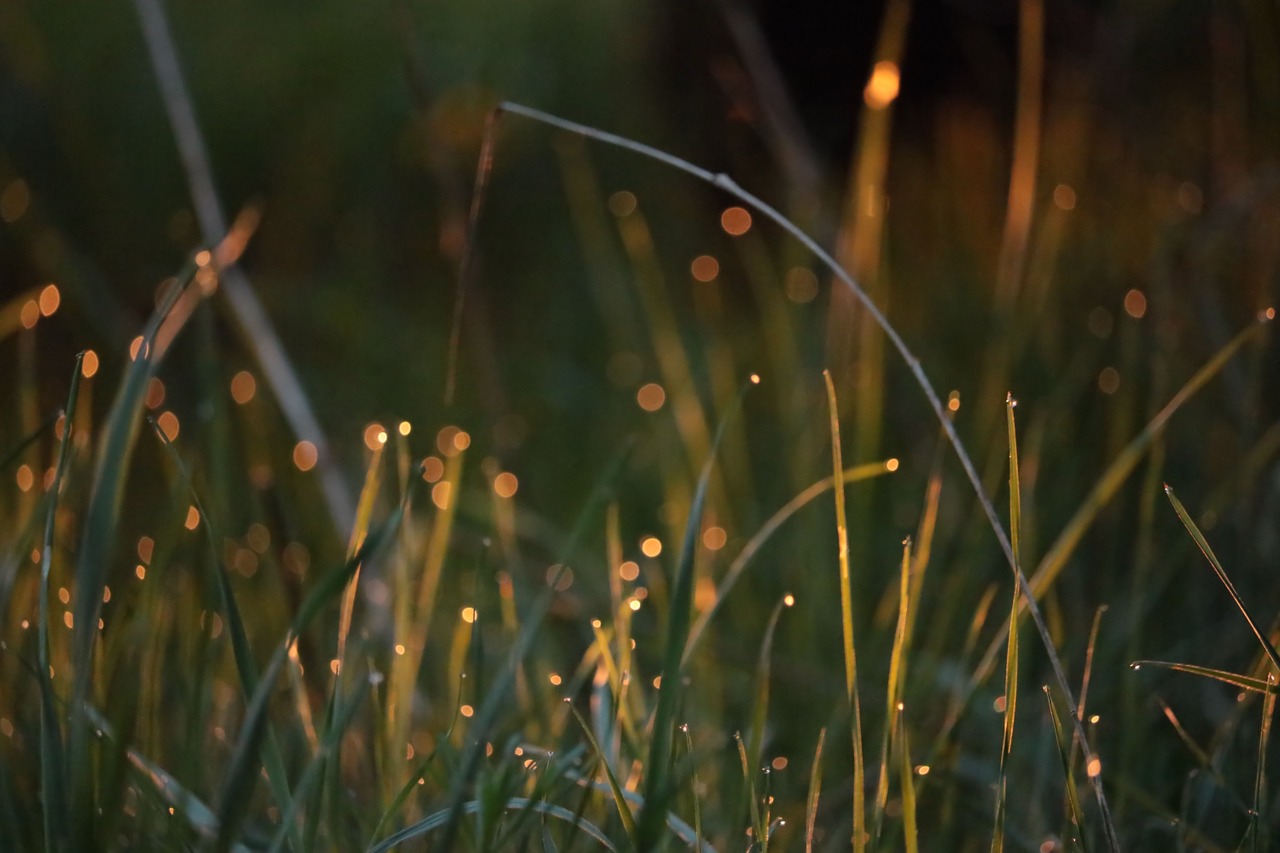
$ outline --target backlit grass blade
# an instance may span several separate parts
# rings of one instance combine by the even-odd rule
[[[716,591],[716,596],[712,606],[700,614],[691,629],[684,656],[686,665],[700,641],[708,625],[754,557],[780,527],[798,511],[835,486],[834,474],[814,483],[799,493],[775,512],[746,543],[730,565]],[[848,468],[843,471],[843,481],[845,485],[895,471],[899,468],[899,461],[893,457],[882,462],[869,463]]]
[[[906,648],[910,606],[911,542],[909,538],[904,541],[900,573],[899,596],[899,606],[893,647],[891,653],[886,696],[886,715],[881,747],[880,765],[873,820],[873,840],[879,841],[884,816],[888,801],[890,756],[897,736],[906,734],[897,728],[902,716],[902,701],[906,672]],[[910,775],[901,779],[904,787],[910,785]]]
[[[45,432],[55,425],[63,413],[55,411],[44,420],[36,429],[25,436],[8,452],[0,460],[0,472],[22,457],[25,451],[41,438]],[[83,357],[82,353],[79,358]]]
[[[765,631],[757,661],[756,682],[748,742],[746,748],[751,768],[761,767],[764,735],[769,702],[772,653],[774,637],[779,619],[784,609],[793,606],[795,599],[789,592],[775,606],[772,612]]]
[[[275,683],[287,658],[288,649],[319,613],[343,591],[358,566],[378,551],[383,541],[397,529],[406,513],[412,490],[394,514],[368,537],[356,554],[321,578],[310,591],[295,615],[284,640],[276,649],[249,701],[241,729],[223,780],[219,811],[220,829],[216,847],[219,851],[226,850],[234,838],[246,811],[258,774],[256,759],[259,744],[266,726],[268,707],[275,690]]]
[[[485,754],[485,739],[495,725],[500,714],[507,710],[508,695],[514,685],[522,663],[550,607],[563,572],[563,568],[550,581],[534,602],[520,627],[502,668],[492,683],[469,728],[471,738],[455,775],[453,799],[444,824],[445,833],[440,846],[448,851],[453,845],[468,792]],[[610,498],[609,489],[630,452],[632,446],[629,441],[620,448],[595,486],[564,544],[559,564],[563,567],[570,556],[575,553],[598,507]]]
[[[810,775],[809,788],[806,801],[805,847],[806,853],[812,853],[814,844],[816,823],[821,791],[823,749],[826,731],[825,727],[820,730],[816,747]]]
[[[54,701],[48,631],[49,617],[49,588],[52,565],[55,525],[60,495],[66,475],[73,438],[75,418],[84,355],[82,351],[76,358],[66,408],[63,414],[63,427],[53,482],[48,495],[41,558],[41,575],[38,600],[38,680],[41,698],[40,733],[40,774],[43,805],[44,841],[46,851],[65,848],[68,839],[66,833],[70,817],[68,813],[68,786],[61,728]]]
[[[1260,729],[1254,790],[1253,795],[1253,805],[1249,815],[1251,844],[1254,853],[1266,849],[1267,823],[1264,813],[1266,801],[1266,757],[1270,731],[1274,714],[1276,695],[1274,691],[1268,691],[1263,701],[1262,717]],[[1267,679],[1269,684],[1275,684],[1275,677],[1269,674]]]
[[[543,815],[561,820],[584,832],[607,850],[617,853],[617,848],[605,833],[600,828],[576,815],[573,811],[555,804],[521,797],[512,797],[505,802],[506,810],[531,810]],[[370,847],[367,853],[387,853],[405,842],[420,838],[433,831],[452,825],[455,819],[452,808],[441,810],[399,831],[376,845]],[[459,810],[462,814],[475,814],[481,811],[482,804],[476,800],[463,802]],[[449,849],[442,845],[439,849]]]
[[[694,567],[707,493],[715,466],[715,455],[721,444],[728,424],[740,409],[747,390],[759,381],[753,375],[739,393],[733,408],[723,416],[711,444],[710,453],[704,464],[690,508],[681,550],[672,584],[663,664],[656,708],[654,712],[644,786],[645,805],[638,821],[637,846],[641,853],[647,853],[657,846],[664,824],[665,815],[674,796],[674,787],[671,781],[672,745],[682,685],[683,659],[692,620]]]
[[[197,267],[191,260],[182,269],[133,346],[132,357],[104,425],[77,559],[72,652],[74,675],[71,709],[69,764],[71,770],[71,820],[74,846],[87,849],[94,846],[95,808],[93,786],[92,738],[83,714],[91,698],[94,646],[98,635],[97,624],[103,602],[103,591],[114,548],[125,487],[140,425],[147,383],[154,369],[152,348],[160,325],[194,277]]]
[[[734,739],[736,743],[743,779],[744,798],[750,815],[749,829],[751,836],[756,840],[748,847],[748,853],[755,853],[766,836],[767,830],[767,819],[762,820],[760,808],[760,799],[757,793],[755,783],[755,773],[744,742],[740,733],[735,733]]]
[[[618,814],[630,843],[634,848],[637,838],[637,826],[629,806],[623,794],[622,789],[604,751],[592,730],[570,699],[565,698],[565,702],[574,718],[587,738],[604,773],[606,781],[612,794]]]
[[[854,767],[852,802],[852,846],[855,853],[864,850],[867,842],[865,792],[865,776],[859,694],[858,690],[848,540],[848,527],[845,508],[840,428],[835,388],[829,371],[824,371],[830,420],[839,567],[846,697],[851,709],[851,733]]]
[[[1077,792],[1077,784],[1068,747],[1067,736],[1048,686],[1042,686],[1051,718],[1052,726],[1064,775],[1064,782],[1068,804],[1069,819],[1076,836],[1075,840],[1084,853],[1088,851],[1087,839],[1084,834],[1083,813]]]
[[[1004,850],[1007,804],[1007,763],[1012,750],[1015,727],[1018,690],[1018,628],[1017,617],[1021,595],[1021,590],[1015,582],[1011,606],[1007,645],[1004,691],[1004,717],[999,772],[996,793],[997,801],[991,849],[993,853],[999,853]],[[1020,561],[1021,502],[1015,415],[1016,402],[1010,394],[1006,400],[1009,459],[1010,540],[1012,544],[1016,562]]]
[[[214,527],[213,520],[191,482],[191,478],[181,457],[165,433],[153,419],[148,419],[159,441],[189,491],[190,498],[199,515],[199,523],[205,533],[209,564],[230,637],[233,657],[246,701],[255,694],[259,684],[257,667],[248,638],[248,631],[225,569],[217,551],[217,543],[221,541]],[[291,811],[292,799],[283,757],[275,730],[269,723],[263,755],[263,761],[267,774],[267,780],[277,804],[282,812]],[[294,832],[290,837],[295,849],[302,850],[301,837]]]
[[[701,850],[703,846],[703,837],[701,815],[701,784],[699,780],[692,738],[688,725],[682,725],[681,730],[685,739],[690,766],[691,780],[693,790],[694,830],[696,842],[694,846],[695,850]]]
[[[1242,614],[1278,674],[1280,674],[1280,655],[1265,633],[1253,618],[1209,544],[1182,504],[1175,495],[1172,487],[1166,484],[1164,488],[1167,496],[1179,518],[1209,562],[1215,573]]]
[[[1158,667],[1211,679],[1242,689],[1263,694],[1274,694],[1277,689],[1276,685],[1265,680],[1226,671],[1190,664],[1169,662],[1154,660],[1140,660],[1130,664],[1132,669],[1137,670],[1144,666]]]
[[[899,752],[899,767],[901,791],[904,844],[906,853],[918,853],[918,825],[914,774],[911,758],[909,737],[904,718],[905,713],[902,709],[897,712],[898,721],[897,725],[898,731],[896,746]]]

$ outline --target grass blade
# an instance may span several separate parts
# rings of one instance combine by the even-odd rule
[[[1140,660],[1130,664],[1132,669],[1137,670],[1144,666],[1152,666],[1190,674],[1218,681],[1240,689],[1265,694],[1274,694],[1277,689],[1275,684],[1265,680],[1221,670],[1190,664],[1150,660]]]
[[[637,830],[637,848],[643,853],[656,848],[664,823],[664,817],[675,791],[670,779],[675,721],[682,685],[683,658],[692,620],[694,562],[706,498],[715,462],[715,455],[724,437],[727,425],[740,408],[747,389],[758,382],[758,377],[752,376],[739,393],[734,406],[722,419],[711,444],[710,455],[704,464],[692,502],[672,589],[666,643],[657,704],[654,714],[644,789],[645,804],[640,814]]]
[[[621,787],[604,751],[592,730],[570,699],[566,697],[565,702],[573,716],[586,736],[604,772],[609,789],[612,794],[619,816],[631,845],[635,847],[637,839],[637,829],[634,817],[623,795]]]
[[[582,830],[608,850],[617,853],[617,848],[602,830],[566,808],[551,803],[513,796],[505,802],[505,810],[529,810],[570,823],[574,827]],[[368,853],[387,853],[405,842],[421,837],[434,830],[449,826],[456,822],[452,807],[439,811],[399,831],[376,845],[369,848]],[[482,805],[478,800],[464,801],[459,810],[464,814],[474,814],[480,812]],[[442,845],[440,849],[449,849]]]
[[[1253,618],[1209,544],[1182,504],[1175,495],[1172,487],[1166,484],[1164,488],[1167,496],[1179,518],[1211,565],[1215,573],[1244,617],[1278,674],[1280,674],[1280,655],[1265,633]]]
[[[1263,701],[1262,718],[1260,728],[1257,762],[1252,809],[1250,811],[1250,824],[1249,833],[1254,853],[1266,849],[1265,840],[1267,833],[1267,824],[1264,813],[1266,801],[1266,754],[1275,707],[1276,695],[1274,691],[1268,691]],[[1275,684],[1275,677],[1269,674],[1267,679],[1270,686]]]
[[[1064,773],[1064,783],[1068,802],[1069,818],[1073,829],[1076,834],[1076,840],[1081,850],[1087,853],[1088,849],[1087,841],[1084,835],[1083,814],[1077,793],[1077,785],[1067,743],[1066,733],[1047,685],[1042,687],[1048,706],[1055,738]]]
[[[1012,750],[1015,727],[1018,690],[1018,639],[1017,620],[1021,591],[1015,583],[1008,627],[1004,695],[1004,717],[998,781],[995,821],[991,847],[992,853],[1000,853],[1004,848],[1004,830],[1007,808],[1007,762]],[[1009,454],[1009,498],[1010,536],[1016,562],[1020,560],[1021,502],[1015,415],[1016,401],[1008,394],[1006,405]]]
[[[826,731],[825,727],[820,730],[811,771],[809,789],[806,803],[805,853],[812,853],[814,842],[815,829],[821,789],[823,749]]]
[[[66,475],[73,433],[84,355],[82,351],[76,358],[66,408],[63,415],[63,433],[61,438],[53,483],[48,495],[41,559],[41,574],[38,611],[38,680],[41,698],[40,739],[41,790],[43,801],[44,842],[46,851],[65,848],[68,840],[66,831],[71,816],[68,812],[68,780],[60,724],[54,703],[48,631],[49,615],[49,590],[56,516],[61,489]]]
[[[906,645],[908,641],[911,568],[912,564],[910,537],[903,541],[903,553],[900,572],[899,609],[891,655],[886,694],[886,711],[884,731],[881,745],[880,770],[875,803],[873,838],[878,841],[888,800],[890,755],[897,737],[906,734],[897,727],[902,716],[902,701],[906,671]],[[909,775],[901,779],[904,787],[911,785]]]
[[[839,563],[843,645],[845,668],[846,697],[851,709],[851,732],[854,766],[852,805],[853,834],[852,843],[854,852],[864,850],[867,842],[865,792],[865,775],[859,695],[857,685],[856,657],[849,558],[848,529],[845,507],[840,428],[835,388],[829,371],[824,371],[830,418]]]
[[[905,711],[899,710],[897,715],[898,719],[898,730],[897,747],[899,751],[900,763],[899,769],[902,801],[902,815],[905,853],[918,853],[918,826],[913,767],[912,768],[909,738],[904,717]]]

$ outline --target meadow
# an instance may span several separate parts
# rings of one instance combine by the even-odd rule
[[[944,62],[911,50],[932,11],[889,0],[868,35],[849,134],[802,122],[748,8],[643,13],[623,3],[530,5],[482,24],[465,3],[253,12],[135,0],[131,8],[3,9],[6,92],[0,154],[0,622],[0,848],[206,850],[1267,850],[1278,827],[1271,730],[1280,660],[1273,568],[1280,557],[1280,365],[1273,326],[1279,252],[1280,21],[1260,6],[1093,10],[1097,38],[1072,42],[1085,7],[1025,0],[955,36],[987,90],[923,89]]]

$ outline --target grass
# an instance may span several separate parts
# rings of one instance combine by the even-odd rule
[[[1252,609],[1267,600],[1267,516],[1247,514],[1244,495],[1264,500],[1280,432],[1264,421],[1269,308],[1234,334],[1178,326],[1197,356],[1166,347],[1172,319],[1117,305],[1116,353],[1076,346],[1058,374],[1031,379],[1021,366],[1082,325],[1063,318],[1074,304],[1032,274],[1056,263],[1036,182],[1038,164],[1061,155],[1039,128],[1045,9],[1023,2],[1017,120],[993,312],[1018,329],[956,361],[976,401],[938,392],[957,375],[903,305],[886,237],[894,222],[849,193],[836,253],[737,181],[648,144],[508,102],[485,123],[450,318],[434,421],[381,416],[363,432],[363,487],[353,500],[294,368],[236,261],[254,238],[256,212],[227,229],[172,42],[157,3],[138,3],[154,62],[171,70],[164,101],[185,148],[207,250],[194,246],[127,352],[75,359],[62,416],[42,416],[43,376],[67,373],[42,331],[62,319],[52,310],[27,323],[37,290],[0,307],[14,408],[0,440],[0,845],[7,849],[395,850],[742,850],[1267,849],[1278,808],[1267,772],[1276,689],[1276,622]],[[516,178],[504,160],[517,144],[541,146],[570,202],[566,220],[599,275],[583,291],[594,329],[647,366],[606,392],[566,368],[560,380],[608,440],[605,461],[564,437],[551,454],[514,453],[472,397],[481,369],[465,348],[489,280],[480,261],[511,237],[491,230]],[[756,219],[732,238],[694,219],[720,270],[687,296],[673,284],[665,221],[645,208],[650,194],[601,191],[600,163],[709,189]],[[787,294],[799,272],[830,279],[858,343],[856,370],[813,343],[831,316]],[[892,113],[869,104],[852,174],[869,199],[895,187]],[[875,52],[882,63],[903,62],[907,6],[893,3]],[[1202,497],[1199,515],[1157,486],[1165,478]],[[1228,595],[1222,598],[1194,558],[1198,548]],[[241,365],[263,385],[245,393]],[[1025,701],[1038,683],[1047,704]],[[1248,417],[1222,417],[1238,401]]]

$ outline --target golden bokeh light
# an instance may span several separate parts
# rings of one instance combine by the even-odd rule
[[[189,530],[195,530],[200,522],[200,513],[196,506],[190,505],[183,525]]]
[[[608,203],[609,210],[616,216],[620,218],[628,216],[635,212],[637,205],[637,199],[635,195],[629,191],[624,190],[620,190],[609,196]]]
[[[651,382],[644,385],[639,388],[636,395],[637,402],[641,408],[648,412],[655,412],[662,408],[666,399],[666,393],[660,384]]]
[[[746,233],[751,228],[752,222],[751,214],[744,208],[739,206],[733,206],[724,210],[721,215],[721,226],[725,232],[732,236],[740,236]]]
[[[431,494],[433,504],[440,510],[445,510],[449,508],[452,486],[448,481],[443,481],[435,484],[432,489]]]
[[[1055,205],[1060,209],[1066,211],[1073,210],[1077,202],[1077,197],[1074,188],[1069,185],[1064,183],[1056,186],[1053,192],[1053,200]]]
[[[58,310],[61,300],[60,292],[58,288],[55,284],[50,283],[41,290],[38,300],[38,306],[41,314],[45,317],[50,317]]]
[[[1113,367],[1107,366],[1099,373],[1098,380],[1099,389],[1104,393],[1110,395],[1115,393],[1119,388],[1121,380],[1119,372]]]
[[[240,405],[245,405],[253,399],[256,393],[256,378],[247,370],[241,370],[234,375],[231,381],[230,390],[234,402]]]
[[[157,419],[156,423],[167,439],[171,442],[176,440],[180,431],[180,423],[178,417],[171,411],[164,411]]]
[[[153,376],[148,381],[144,398],[144,402],[147,408],[154,410],[162,405],[166,396],[166,390],[163,381],[158,378]]]
[[[431,483],[435,483],[443,476],[444,470],[444,463],[437,457],[433,456],[429,456],[422,462],[423,477],[424,481]]]
[[[719,262],[712,256],[703,254],[697,257],[691,262],[690,271],[694,279],[700,282],[709,282],[715,280],[719,274],[720,268]]]
[[[292,456],[293,463],[299,470],[304,472],[312,470],[318,462],[318,451],[315,445],[309,441],[304,440],[299,442],[295,445]]]
[[[900,70],[895,62],[884,60],[876,63],[874,67],[870,78],[864,90],[864,101],[868,107],[874,110],[883,109],[890,105],[896,98],[900,90]]]
[[[622,580],[630,582],[634,581],[638,578],[640,571],[639,565],[633,561],[625,561],[619,567],[619,575]]]
[[[380,423],[374,422],[367,425],[363,433],[363,440],[367,448],[372,451],[378,450],[384,446],[387,440],[387,431]]]
[[[641,550],[644,555],[651,558],[655,558],[659,556],[663,549],[663,544],[656,536],[646,536],[641,540],[640,545]]]
[[[400,435],[406,437],[412,432],[412,426],[410,422],[406,420],[401,420],[398,425],[397,430]]]
[[[499,497],[506,498],[511,498],[516,494],[518,487],[518,480],[516,476],[509,472],[503,472],[494,477],[493,487],[495,492]]]
[[[702,539],[704,546],[709,550],[716,551],[722,549],[727,542],[727,534],[723,527],[716,526],[710,526],[703,532]]]
[[[24,303],[20,311],[20,322],[24,329],[33,329],[39,319],[41,314],[38,302],[33,299]]]
[[[460,611],[460,616],[463,621],[469,624],[473,624],[476,620],[478,615],[477,611],[474,607],[468,606],[463,606]]]
[[[82,364],[82,376],[85,378],[90,378],[96,374],[99,368],[99,358],[94,350],[86,350]]]

